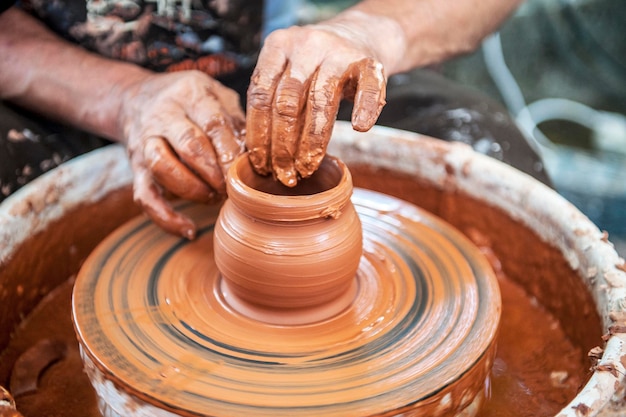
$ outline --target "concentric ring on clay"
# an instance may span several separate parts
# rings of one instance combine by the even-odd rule
[[[328,320],[304,325],[278,326],[251,319],[232,308],[220,289],[220,278],[212,256],[212,230],[220,208],[186,203],[177,207],[200,225],[199,237],[191,242],[165,233],[144,217],[135,218],[105,239],[85,262],[75,284],[73,306],[75,326],[91,378],[102,401],[122,415],[129,410],[127,401],[185,416],[379,416],[413,412],[452,415],[481,399],[495,351],[494,342],[500,315],[499,289],[490,267],[478,251],[462,234],[431,214],[398,199],[356,188],[352,199],[363,224],[364,253],[356,279],[356,298],[349,308]]]

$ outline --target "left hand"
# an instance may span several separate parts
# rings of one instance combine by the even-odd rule
[[[295,186],[299,178],[307,178],[318,168],[325,154],[341,99],[346,98],[354,101],[352,116],[352,127],[358,131],[366,131],[374,125],[385,103],[386,78],[380,55],[371,39],[383,35],[372,32],[372,28],[367,26],[368,19],[358,17],[353,19],[336,19],[327,23],[279,30],[271,33],[266,40],[251,80],[248,92],[246,142],[252,164],[260,174],[272,173],[286,186]]]
[[[157,225],[168,231],[191,239],[195,238],[196,226],[188,217],[173,209],[167,198],[167,194],[190,200],[209,203],[218,201],[226,197],[225,174],[236,157],[243,152],[244,116],[237,93],[199,71],[183,71],[171,73],[153,73],[140,78],[124,92],[123,106],[120,117],[122,140],[126,145],[134,175],[134,199]]]

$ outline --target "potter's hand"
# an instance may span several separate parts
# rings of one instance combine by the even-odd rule
[[[122,109],[122,126],[134,176],[134,198],[154,222],[168,231],[191,239],[195,237],[196,227],[190,219],[174,210],[165,197],[166,192],[182,198],[202,202],[214,202],[225,196],[225,174],[232,161],[243,151],[244,114],[239,103],[239,95],[202,73],[194,70],[167,74],[151,74],[129,90]]]
[[[372,20],[363,13],[357,13],[349,17],[336,18],[325,23],[276,31],[269,35],[262,50],[248,90],[246,143],[252,164],[260,174],[273,173],[284,185],[295,186],[299,177],[308,177],[317,169],[326,151],[340,102],[343,97],[353,100],[352,125],[355,130],[366,131],[374,125],[385,102],[386,77],[384,72],[380,53],[371,40],[374,35],[368,25]]]

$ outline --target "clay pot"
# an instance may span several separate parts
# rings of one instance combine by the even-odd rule
[[[283,323],[321,320],[339,312],[352,302],[355,288],[355,276],[362,254],[362,233],[360,220],[350,199],[352,194],[351,174],[340,160],[327,156],[316,173],[293,188],[285,187],[270,176],[261,176],[254,171],[246,155],[241,155],[230,168],[227,177],[228,198],[221,210],[214,232],[214,254],[217,266],[223,276],[225,297],[237,309],[251,317]]]
[[[377,190],[417,204],[446,220],[468,235],[481,235],[488,241],[506,273],[558,319],[569,340],[585,351],[600,345],[600,359],[579,393],[556,414],[560,416],[611,416],[624,414],[623,395],[626,370],[622,358],[626,356],[626,274],[624,264],[605,235],[578,210],[552,190],[514,169],[487,157],[477,154],[465,145],[445,143],[406,132],[377,127],[365,134],[354,133],[348,123],[337,123],[330,145],[330,152],[343,160],[350,169],[355,186]],[[111,146],[75,159],[46,174],[20,190],[0,205],[0,351],[4,351],[13,333],[22,321],[48,293],[77,272],[82,261],[101,239],[125,221],[139,213],[133,203],[130,188],[132,177],[124,149],[119,146]]]

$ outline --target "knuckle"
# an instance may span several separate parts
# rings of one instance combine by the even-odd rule
[[[239,98],[240,100],[239,94],[235,91],[231,89],[227,88],[224,88],[221,92],[221,94],[224,98],[228,102],[236,103],[238,107],[239,103]]]
[[[337,45],[339,40],[337,35],[333,33],[326,30],[316,30],[309,35],[307,40],[310,46],[313,47],[323,48],[330,43],[331,44]]]
[[[215,133],[215,132],[223,130],[227,122],[225,116],[221,113],[216,113],[211,116],[208,121],[203,124],[203,130],[208,134]]]
[[[335,96],[334,94],[329,94],[329,91],[335,92],[338,87],[338,83],[329,82],[327,85],[322,88],[316,88],[311,92],[310,99],[310,103],[316,111],[325,109],[332,104],[334,100]]]
[[[294,32],[298,31],[299,27],[292,27],[290,28],[285,28],[277,29],[273,31],[267,36],[265,40],[265,44],[269,46],[273,46],[275,45],[279,46],[292,39]]]
[[[193,127],[188,127],[181,130],[177,137],[176,142],[176,149],[181,153],[189,155],[193,155],[201,152],[199,142],[195,136]]]
[[[248,104],[253,108],[257,110],[263,111],[267,111],[271,109],[271,105],[273,96],[272,90],[264,86],[257,85],[252,87],[251,87],[248,93]]]
[[[194,83],[199,82],[206,82],[211,80],[206,73],[203,72],[199,70],[193,69],[194,70],[189,70],[186,72],[186,76],[183,80]]]
[[[288,97],[280,97],[276,102],[275,110],[277,114],[283,117],[287,118],[294,119],[298,117],[301,109],[298,101]]]

